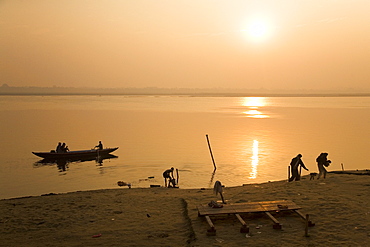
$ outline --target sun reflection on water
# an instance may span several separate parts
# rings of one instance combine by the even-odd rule
[[[264,97],[244,97],[243,100],[242,105],[249,108],[249,110],[243,112],[243,114],[247,115],[247,117],[252,118],[268,118],[269,116],[260,111],[260,108],[265,106],[266,105]]]
[[[257,176],[258,170],[257,172],[259,158],[258,157],[259,150],[258,146],[259,142],[256,140],[254,140],[253,143],[252,151],[252,155],[251,170],[249,178],[251,179],[255,179]]]

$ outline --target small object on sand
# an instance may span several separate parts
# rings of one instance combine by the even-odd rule
[[[117,185],[121,187],[121,186],[125,186],[128,185],[128,184],[122,181],[118,181],[117,184]]]
[[[288,205],[283,205],[279,204],[276,206],[280,209],[288,209]]]
[[[222,208],[223,206],[223,205],[216,202],[212,200],[209,204],[208,202],[208,206],[214,208]]]
[[[148,219],[150,216],[151,218],[150,214],[147,214]]]
[[[92,238],[97,238],[102,236],[102,234],[95,234],[97,235],[93,235]]]

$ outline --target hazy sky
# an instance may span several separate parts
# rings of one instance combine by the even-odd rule
[[[353,88],[370,90],[370,0],[163,0],[0,0],[0,85],[4,83],[13,86],[142,87],[214,88],[321,89],[340,89]]]

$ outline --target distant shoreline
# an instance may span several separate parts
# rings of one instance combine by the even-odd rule
[[[0,92],[0,96],[159,96],[172,96],[195,97],[370,97],[370,93],[321,93],[323,94],[315,93],[259,93],[118,93],[96,93],[98,92],[91,93],[87,92],[73,93],[65,93],[51,92],[47,93],[29,92],[14,92],[8,93]]]
[[[176,96],[199,97],[369,97],[370,93],[364,90],[360,92],[360,89],[336,90],[283,90],[255,89],[218,88],[159,88],[155,87],[139,88],[92,88],[56,87],[13,87],[3,84],[0,88],[0,96],[90,96],[156,96]]]
[[[196,97],[370,97],[370,94],[94,94],[84,93],[56,94],[58,93],[52,94],[30,94],[26,93],[20,94],[6,94],[0,93],[0,96],[159,96],[173,96]]]

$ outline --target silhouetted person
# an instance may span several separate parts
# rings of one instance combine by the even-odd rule
[[[100,143],[96,146],[95,146],[98,150],[102,150],[103,149],[103,145],[101,141],[98,142]]]
[[[294,181],[298,181],[300,180],[300,176],[298,168],[299,168],[299,166],[303,167],[304,169],[308,171],[308,170],[305,166],[301,158],[303,157],[301,156],[303,155],[299,154],[297,156],[293,158],[290,164],[291,168],[291,172],[292,176],[289,178],[289,182]]]
[[[167,187],[167,178],[168,180],[168,187],[170,187],[171,183],[171,182],[175,180],[174,177],[173,173],[174,169],[173,167],[169,169],[168,169],[163,172],[163,176],[165,181],[165,187]]]
[[[60,153],[61,151],[61,146],[62,146],[61,142],[58,142],[58,144],[55,151],[57,152],[55,153]]]
[[[317,179],[319,179],[323,174],[323,178],[326,178],[327,171],[325,167],[328,167],[331,162],[331,161],[327,159],[328,153],[321,153],[316,159],[316,160],[318,166],[319,174]]]
[[[66,151],[66,145],[67,144],[63,143],[60,148],[61,151],[59,152],[65,153]]]

